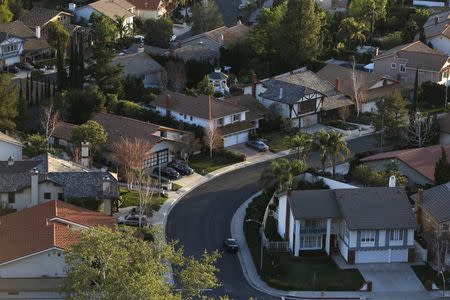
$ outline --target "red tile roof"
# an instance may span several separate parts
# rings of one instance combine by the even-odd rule
[[[102,214],[98,212],[85,209],[68,203],[63,201],[55,200],[0,217],[0,264],[16,259],[52,248],[58,248],[66,251],[76,240],[76,237],[68,224],[73,223],[82,227],[105,226],[110,228],[114,228],[115,224],[114,218]]]
[[[428,147],[409,149],[400,150],[381,153],[363,158],[361,161],[365,162],[383,160],[393,159],[397,159],[401,161],[425,177],[434,182],[434,175],[435,165],[436,161],[440,158],[442,147],[449,157],[450,155],[450,145],[434,145]]]

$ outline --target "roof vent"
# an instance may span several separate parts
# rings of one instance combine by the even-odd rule
[[[279,99],[280,101],[283,97],[283,90],[282,86],[279,90]]]
[[[9,156],[8,161],[8,166],[13,166],[14,164],[14,156]]]

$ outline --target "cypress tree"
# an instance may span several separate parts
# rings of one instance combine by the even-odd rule
[[[30,103],[30,92],[29,81],[29,77],[27,73],[26,84],[26,97],[27,103]]]
[[[436,162],[434,175],[435,177],[435,184],[442,184],[446,183],[450,181],[450,164],[447,158],[447,156],[446,152],[443,147],[442,149],[441,156],[439,160]]]
[[[82,87],[84,83],[84,76],[85,72],[84,61],[84,56],[83,39],[83,35],[81,32],[80,37],[80,38],[78,41],[78,87]]]
[[[70,42],[70,57],[69,76],[69,84],[71,88],[75,87],[76,81],[76,70],[77,66],[76,57],[76,52],[74,44],[74,39],[75,38],[71,37]]]
[[[35,102],[38,106],[40,104],[40,100],[39,87],[39,82],[37,81],[34,83],[36,84],[35,91]]]
[[[46,98],[45,91],[45,82],[41,82],[43,83],[40,83],[40,93],[41,91],[40,97],[41,101],[45,99]]]

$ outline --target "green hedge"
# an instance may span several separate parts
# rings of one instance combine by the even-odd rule
[[[246,158],[245,154],[231,151],[224,149],[219,149],[221,150],[214,151],[214,154],[220,155],[226,158],[228,158],[236,161],[237,162],[242,162],[246,160]]]
[[[67,202],[90,210],[97,211],[101,211],[102,209],[103,201],[104,200],[93,197],[90,197],[86,198],[71,198],[67,200]]]

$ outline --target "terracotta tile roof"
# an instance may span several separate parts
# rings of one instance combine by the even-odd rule
[[[92,211],[58,200],[53,200],[42,204],[0,217],[0,264],[45,250],[55,248],[66,250],[76,241],[76,237],[70,229],[67,222],[75,223],[83,227],[104,226],[111,228],[115,228],[115,221],[113,217],[107,216],[98,212]]]
[[[134,16],[134,14],[130,11],[134,6],[134,5],[124,0],[101,0],[88,4],[88,5],[102,14],[108,17],[113,20],[115,20],[117,16],[122,16],[126,18]]]
[[[35,32],[28,27],[22,22],[18,20],[17,21],[1,24],[0,27],[0,32],[5,32],[23,39],[24,41],[24,49],[25,53],[45,50],[49,50],[50,46],[45,39],[41,38],[42,39],[36,39]]]
[[[450,134],[450,113],[447,113],[443,118],[439,119],[439,121],[440,131],[444,133]]]
[[[390,95],[395,90],[402,90],[406,88],[392,79],[387,79],[375,74],[368,73],[360,70],[356,70],[356,78],[361,85],[365,95],[362,101],[366,102],[376,100],[382,97]],[[350,68],[332,64],[328,64],[320,70],[317,74],[321,79],[326,80],[334,86],[336,85],[336,79],[339,78],[340,82],[340,92],[352,98],[354,97],[354,91],[352,79],[352,69]],[[381,87],[371,88],[380,81],[383,85]]]
[[[163,4],[161,0],[127,0],[137,8],[135,9],[142,10],[151,10],[155,11]]]
[[[436,161],[440,158],[442,147],[449,157],[450,155],[450,145],[434,145],[428,147],[409,149],[400,150],[381,153],[363,158],[361,161],[366,162],[382,160],[397,159],[401,161],[420,174],[427,178],[434,183],[434,177],[435,165]]]
[[[33,28],[37,26],[43,27],[45,25],[54,18],[61,14],[70,15],[69,13],[61,11],[39,7],[35,6],[30,10],[18,19],[22,22],[27,26]]]
[[[409,68],[417,68],[435,71],[437,72],[441,70],[448,61],[448,56],[444,53],[437,50],[431,48],[425,44],[420,41],[416,41],[411,43],[398,46],[384,52],[373,59],[375,64],[377,60],[389,57],[390,56],[397,56],[398,58],[407,60],[406,67]]]
[[[170,110],[173,112],[181,113],[205,119],[209,119],[208,112],[208,96],[202,95],[195,97],[173,92],[162,92],[156,99],[151,102],[152,106],[167,108],[167,96],[170,96]],[[228,102],[211,97],[212,115],[212,119],[216,119],[242,112],[248,111],[248,109],[240,105]]]

